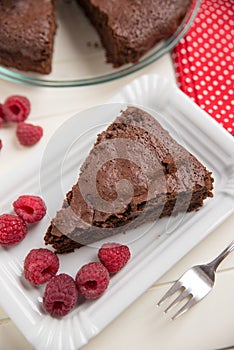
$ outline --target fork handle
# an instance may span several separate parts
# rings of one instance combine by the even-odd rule
[[[216,271],[217,268],[222,261],[234,250],[234,241],[232,241],[216,258],[214,260],[207,264],[209,267],[213,269],[213,271]]]

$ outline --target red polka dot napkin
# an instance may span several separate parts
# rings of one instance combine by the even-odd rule
[[[234,0],[203,0],[196,18],[190,29],[186,35],[173,50],[172,57],[174,64],[178,84],[182,91],[192,98],[196,103],[222,125],[228,131],[234,135],[234,55]]]

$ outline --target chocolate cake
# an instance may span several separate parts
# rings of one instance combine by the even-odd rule
[[[213,181],[211,174],[195,157],[173,139],[167,131],[154,118],[144,111],[134,107],[129,107],[121,113],[111,125],[97,137],[97,141],[81,168],[80,175],[77,182],[68,193],[61,210],[57,212],[56,216],[52,221],[45,235],[45,243],[53,246],[58,253],[66,253],[80,247],[110,236],[136,227],[146,222],[156,220],[162,217],[188,212],[199,209],[207,197],[212,197]]]
[[[0,65],[11,67],[26,71],[33,71],[45,74],[50,73],[53,50],[54,35],[56,30],[55,7],[55,0],[0,0]]]
[[[77,0],[78,4],[83,8],[86,14],[99,33],[103,45],[106,50],[107,61],[113,63],[114,68],[129,62],[133,63],[138,61],[144,53],[154,46],[157,42],[170,36],[175,32],[188,10],[192,0],[146,0],[142,2],[141,0]],[[53,50],[54,35],[56,29],[55,6],[56,0],[0,0],[0,64],[9,67],[13,67],[25,71],[32,71],[44,74],[50,73]]]
[[[114,66],[117,67],[129,62],[134,63],[138,61],[142,55],[150,49],[158,42],[171,36],[177,29],[189,8],[191,4],[192,0],[100,0],[77,0],[84,10],[87,16],[98,32],[100,36],[103,45],[106,50],[107,61],[113,63]]]

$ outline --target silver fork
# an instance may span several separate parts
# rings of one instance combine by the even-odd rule
[[[219,265],[234,249],[234,241],[232,241],[216,258],[207,264],[199,265],[193,267],[186,271],[172,286],[161,299],[158,303],[158,306],[169,297],[181,289],[181,293],[171,303],[165,310],[164,313],[168,312],[171,308],[184,299],[188,299],[186,303],[178,310],[172,318],[173,320],[181,315],[188,310],[194,305],[205,297],[212,289],[214,285],[215,279],[215,274],[216,270]]]

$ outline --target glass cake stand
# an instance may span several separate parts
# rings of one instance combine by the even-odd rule
[[[172,49],[185,34],[188,30],[193,22],[199,8],[201,0],[193,0],[190,8],[182,23],[174,34],[166,40],[159,43],[145,55],[144,55],[140,61],[134,64],[128,64],[118,68],[113,68],[111,64],[106,63],[105,52],[100,42],[99,37],[94,29],[77,5],[75,1],[69,0],[60,0],[58,3],[58,27],[55,39],[55,43],[52,67],[52,73],[48,75],[44,75],[28,72],[24,72],[8,68],[0,67],[0,78],[11,81],[23,84],[46,87],[67,87],[86,86],[111,81],[123,77],[139,70],[149,65],[157,60]]]

